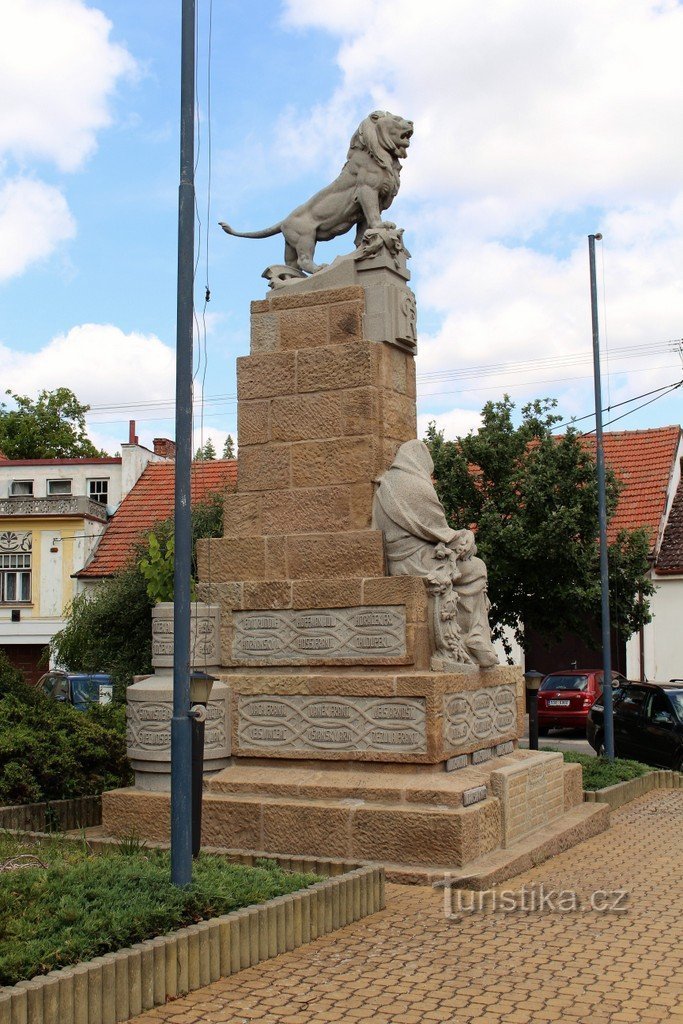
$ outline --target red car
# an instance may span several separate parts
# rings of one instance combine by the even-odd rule
[[[569,669],[548,674],[543,680],[539,689],[537,698],[539,735],[547,735],[550,728],[569,728],[585,731],[588,714],[595,700],[602,694],[603,670]],[[616,672],[612,672],[613,687],[626,682],[626,678]]]

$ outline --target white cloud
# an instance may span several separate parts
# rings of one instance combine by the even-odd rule
[[[135,66],[132,58],[123,47],[110,41],[111,23],[102,12],[78,0],[12,0],[1,7],[0,20],[0,152],[22,160],[37,158],[55,163],[62,171],[76,170],[95,149],[97,132],[111,123],[110,97],[121,76],[132,73]]]
[[[463,436],[472,431],[476,431],[481,424],[481,415],[473,410],[462,408],[454,408],[446,411],[421,413],[418,417],[417,433],[419,438],[424,438],[430,423],[435,422],[437,429],[444,431],[447,438]]]
[[[545,394],[558,395],[564,415],[581,415],[592,408],[587,236],[590,230],[604,233],[604,283],[598,261],[602,341],[613,353],[602,369],[613,372],[604,399],[616,402],[680,377],[680,359],[657,344],[682,335],[683,249],[683,138],[679,127],[683,85],[679,54],[683,48],[683,5],[672,0],[515,0],[492,0],[483,7],[477,0],[374,0],[364,4],[323,5],[313,0],[288,0],[283,24],[293,30],[322,29],[339,38],[340,86],[306,113],[287,111],[274,135],[275,158],[289,159],[296,146],[322,167],[367,110],[379,106],[414,119],[415,132],[392,217],[406,227],[421,323],[418,380],[420,424],[433,417],[450,431],[468,430],[482,404],[507,390],[521,402]],[[620,360],[613,350],[638,345],[642,352]],[[475,367],[503,363],[499,373],[477,375]],[[568,354],[586,352],[586,362],[568,362]],[[509,364],[545,362],[512,370]]]
[[[29,264],[50,255],[59,244],[73,237],[76,231],[75,223],[63,195],[58,189],[44,183],[25,178],[15,178],[0,185],[0,237],[2,241],[0,248],[0,282],[23,272]]]
[[[90,421],[127,418],[127,413],[120,406],[156,407],[149,404],[163,400],[170,402],[172,417],[175,371],[175,352],[156,336],[136,332],[126,333],[114,325],[89,323],[73,327],[65,334],[57,336],[37,352],[22,352],[0,344],[0,361],[3,366],[3,383],[13,391],[34,396],[42,389],[52,390],[61,386],[69,387],[81,401],[95,407],[110,407],[102,409],[93,408]],[[161,414],[168,412],[165,406]]]
[[[33,262],[46,257],[75,234],[75,224],[62,191],[38,178],[35,172],[41,164],[52,164],[61,172],[76,172],[96,147],[97,133],[112,123],[111,98],[119,80],[135,71],[135,62],[123,47],[110,41],[111,24],[102,12],[78,0],[13,0],[0,6],[0,238],[0,281],[21,273]]]

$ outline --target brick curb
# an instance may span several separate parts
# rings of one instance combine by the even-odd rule
[[[0,1024],[115,1024],[135,1017],[149,1009],[300,946],[385,908],[384,868],[367,866],[351,870],[304,889],[136,944],[131,947],[0,989]]]
[[[591,791],[584,790],[583,797],[585,802],[594,802],[607,803],[613,810],[656,788],[683,788],[683,774],[672,770],[654,770],[634,779],[612,785],[599,790]]]

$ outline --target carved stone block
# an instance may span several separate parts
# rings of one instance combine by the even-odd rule
[[[444,698],[444,738],[449,749],[470,748],[475,741],[490,746],[498,740],[505,740],[517,727],[516,691],[514,685],[500,685],[493,687],[455,694],[447,694]]]
[[[359,606],[350,608],[285,609],[268,611],[235,611],[234,618],[233,660],[238,663],[275,664],[304,664],[324,658],[372,661],[373,655],[379,658],[402,657],[406,655],[406,616],[404,607]]]
[[[350,696],[329,697],[312,695],[290,694],[274,695],[239,695],[237,735],[240,754],[276,749],[304,753],[314,751],[367,751],[424,753],[427,749],[426,728],[426,702],[424,698],[386,698]]]
[[[128,686],[126,711],[127,725],[127,754],[135,771],[137,788],[149,790],[166,790],[170,787],[171,725],[173,710],[173,679],[171,671],[162,671]],[[204,772],[209,775],[225,767],[230,754],[229,687],[218,681],[213,684],[210,701],[208,705],[205,732]]]
[[[193,667],[216,666],[220,664],[220,610],[218,605],[211,605],[196,601],[191,604],[190,662]],[[174,646],[174,610],[172,602],[163,602],[152,608],[152,663],[155,669],[172,667]]]

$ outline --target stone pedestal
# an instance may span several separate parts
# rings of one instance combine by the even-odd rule
[[[522,669],[504,666],[485,669],[434,660],[433,610],[423,577],[387,576],[383,532],[371,529],[374,482],[390,466],[400,444],[416,437],[414,311],[405,262],[380,253],[376,262],[343,257],[326,270],[252,304],[251,355],[238,359],[238,476],[236,492],[225,499],[224,537],[198,542],[200,596],[221,608],[220,645],[221,678],[231,689],[232,763],[207,783],[204,812],[205,842],[267,851],[360,858],[420,867],[462,867],[543,828],[560,827],[566,808],[595,823],[598,817],[580,808],[581,794],[558,756],[517,751],[525,714]],[[105,826],[120,828],[128,816],[142,813],[133,796],[109,794],[104,805]],[[167,813],[159,803],[149,815],[160,838]]]
[[[152,660],[154,674],[140,679],[127,689],[127,753],[135,773],[136,790],[169,792],[170,786],[171,737],[170,733],[173,710],[173,603],[164,601],[152,609]],[[230,754],[230,690],[226,684],[219,681],[213,685],[205,730],[204,772],[206,779],[228,765]],[[191,606],[191,658],[193,667],[213,673],[220,661],[220,610],[218,606],[194,601]]]

